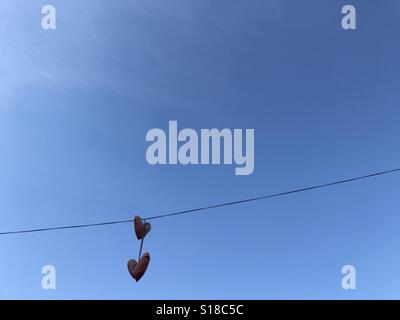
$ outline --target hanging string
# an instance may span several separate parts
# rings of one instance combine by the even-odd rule
[[[138,263],[141,257],[143,245],[144,239],[146,237],[142,237],[140,245],[138,260],[137,259]],[[143,227],[145,224],[145,219],[142,219]]]
[[[138,261],[140,260],[143,246],[144,238],[141,239],[141,240],[139,252]]]

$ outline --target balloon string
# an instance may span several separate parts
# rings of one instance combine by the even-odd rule
[[[143,236],[141,240],[139,252],[138,263],[140,259],[141,258],[142,248],[143,248],[144,236]],[[143,231],[145,231],[145,221],[143,218],[142,222],[143,226]]]
[[[143,237],[141,240],[139,252],[138,263],[141,257],[142,250],[144,239]]]

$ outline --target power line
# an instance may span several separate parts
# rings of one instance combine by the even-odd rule
[[[177,212],[155,216],[149,217],[144,220],[148,220],[155,219],[174,216],[199,211],[233,205],[265,199],[277,197],[308,191],[327,187],[356,181],[396,172],[400,171],[400,168],[391,170],[383,171],[362,176],[332,182],[313,186],[309,187],[302,188],[289,191],[278,193],[262,196],[241,200],[230,202],[214,205],[198,208]]]
[[[288,195],[333,186],[371,178],[392,173],[399,172],[400,168],[377,172],[361,176],[340,180],[318,185],[311,186],[273,194],[256,197],[235,201],[202,207],[181,211],[175,212],[143,218],[143,220],[151,220],[170,217],[180,215],[222,207],[235,205],[250,202],[266,199]],[[122,220],[87,224],[73,225],[52,227],[42,228],[0,232],[0,235],[5,235],[29,233],[40,232],[55,230],[71,229],[102,226],[134,222],[132,218],[127,220]]]
[[[12,231],[0,232],[0,235],[21,234],[24,233],[28,233],[41,232],[55,230],[72,229],[90,227],[102,226],[109,225],[126,223],[135,221],[132,218],[128,220],[112,221],[108,222],[104,222],[88,224],[72,225],[65,226],[49,227],[45,228],[31,229]]]

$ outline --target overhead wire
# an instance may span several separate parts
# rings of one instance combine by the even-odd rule
[[[309,191],[344,184],[375,177],[400,172],[400,168],[376,172],[365,175],[330,182],[292,190],[255,197],[234,201],[217,204],[180,211],[157,215],[143,218],[143,220],[152,220],[187,214],[202,211],[241,204],[251,202],[273,198]],[[82,228],[94,227],[128,223],[133,222],[135,219],[128,219],[126,220],[119,220],[95,223],[71,225],[50,227],[33,229],[26,229],[0,232],[0,236],[5,235],[32,233],[59,230]]]

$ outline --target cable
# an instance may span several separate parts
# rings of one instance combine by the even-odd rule
[[[266,199],[288,195],[308,191],[352,182],[397,172],[399,172],[400,168],[377,172],[365,175],[327,183],[278,193],[230,202],[213,205],[165,214],[143,218],[143,220],[151,220],[186,214],[201,211],[228,206],[234,205]],[[63,226],[33,229],[0,232],[0,235],[18,234],[40,232],[54,230],[71,229],[89,227],[93,227],[126,223],[133,222],[135,219],[130,219],[126,220],[122,220],[87,224]]]
[[[249,202],[265,199],[277,197],[307,191],[331,186],[341,184],[352,182],[363,179],[365,179],[387,174],[396,172],[400,171],[400,168],[397,169],[389,170],[370,174],[362,176],[332,182],[294,190],[278,193],[257,197],[236,201],[230,202],[214,205],[198,208],[172,213],[166,214],[150,217],[144,219],[149,220],[161,218],[174,216],[199,211],[228,206]]]
[[[75,225],[65,226],[49,227],[47,228],[31,229],[14,231],[0,232],[0,235],[17,234],[28,233],[39,232],[55,230],[70,229],[101,226],[126,223],[135,221],[132,219],[129,220],[125,220],[115,221],[96,223],[88,224]]]

